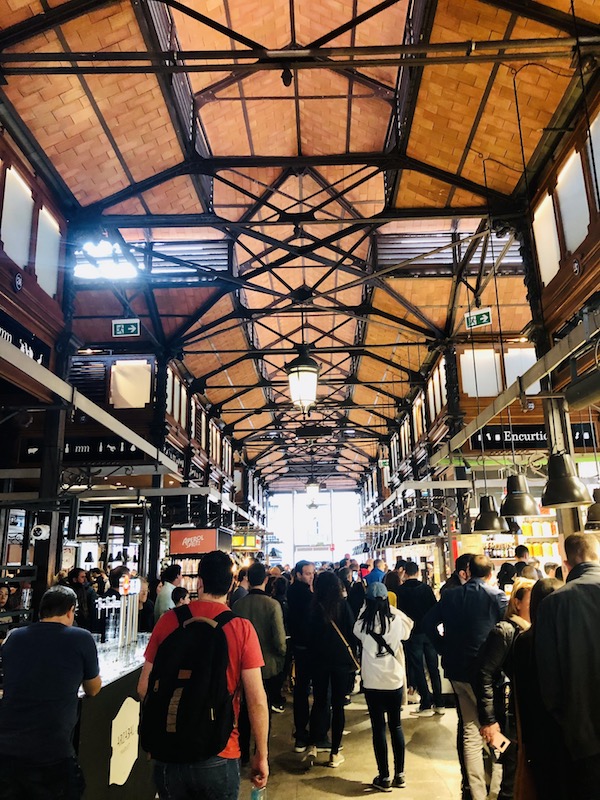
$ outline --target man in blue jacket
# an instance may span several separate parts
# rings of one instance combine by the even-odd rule
[[[428,612],[423,620],[422,627],[442,657],[442,663],[446,676],[451,682],[458,702],[463,723],[463,747],[465,764],[472,800],[487,800],[488,795],[482,749],[483,741],[479,731],[479,723],[476,700],[471,683],[474,676],[478,651],[491,630],[504,616],[508,600],[504,592],[490,586],[493,566],[490,559],[483,555],[475,555],[469,563],[470,578],[464,586],[444,593],[437,605]],[[493,764],[491,793],[498,790],[501,778],[501,764]],[[438,631],[439,624],[443,625],[443,636]]]

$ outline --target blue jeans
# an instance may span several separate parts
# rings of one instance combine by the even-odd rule
[[[227,759],[217,756],[202,761],[184,764],[154,762],[154,779],[158,792],[160,800],[238,800],[240,785],[239,759]]]

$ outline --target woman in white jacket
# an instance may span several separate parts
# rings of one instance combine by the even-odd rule
[[[404,655],[402,641],[408,639],[414,622],[398,609],[390,607],[387,590],[383,583],[375,582],[368,587],[364,605],[354,626],[354,634],[362,644],[361,668],[362,680],[372,727],[373,745],[379,774],[372,780],[372,786],[380,791],[389,792],[395,787],[400,788],[405,786],[404,772],[405,744],[401,723],[402,692],[405,674]],[[391,738],[394,761],[394,777],[390,778],[386,732],[386,715]]]

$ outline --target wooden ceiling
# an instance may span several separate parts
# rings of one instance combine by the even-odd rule
[[[85,345],[110,345],[110,318],[132,313],[142,319],[146,346],[176,357],[220,415],[240,457],[260,469],[272,489],[298,488],[312,474],[332,488],[353,488],[376,457],[404,401],[412,399],[443,345],[464,335],[463,313],[479,301],[502,306],[501,322],[505,336],[521,336],[530,319],[517,238],[510,244],[527,210],[527,197],[578,110],[582,91],[573,37],[597,37],[582,48],[583,55],[598,49],[600,2],[571,0],[538,1],[366,0],[135,0],[0,0],[0,59],[5,83],[0,88],[0,121],[59,199],[76,247],[96,231],[120,244],[125,260],[138,266],[138,276],[127,281],[79,280],[72,328]],[[304,339],[321,368],[317,405],[306,419],[290,405],[284,366]],[[503,220],[504,238],[489,235],[489,220]],[[584,79],[594,84],[594,63]]]

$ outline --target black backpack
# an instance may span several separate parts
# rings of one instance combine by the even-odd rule
[[[141,747],[157,760],[172,763],[188,763],[207,759],[218,754],[225,748],[234,726],[233,698],[227,687],[228,648],[223,626],[235,616],[229,611],[224,611],[214,619],[193,617],[188,604],[174,609],[179,625],[159,646],[150,676],[148,690],[142,708],[140,731]]]

